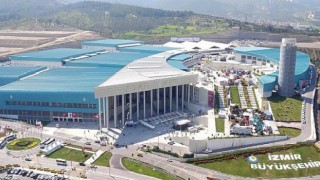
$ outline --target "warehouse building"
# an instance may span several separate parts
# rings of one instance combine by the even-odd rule
[[[280,48],[250,47],[238,47],[234,49],[235,56],[235,60],[241,63],[250,64],[255,68],[264,67],[268,68],[272,70],[272,72],[258,77],[259,85],[259,91],[263,97],[271,97],[273,90],[278,90],[278,86],[280,62]],[[309,55],[302,52],[297,51],[295,60],[296,60],[294,71],[292,72],[294,75],[293,80],[294,78],[294,87],[304,88],[300,85],[305,85],[309,78],[310,72],[309,68],[311,64]]]

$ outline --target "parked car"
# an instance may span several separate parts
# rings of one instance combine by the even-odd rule
[[[94,140],[96,141],[94,142],[99,144],[100,142],[100,140]]]
[[[80,162],[79,165],[82,166],[86,166],[84,162]]]
[[[172,141],[168,142],[169,146],[170,145],[176,144]]]
[[[32,161],[31,158],[27,157],[26,156],[25,161]]]
[[[89,142],[84,143],[87,145],[91,145],[91,142],[87,141]]]

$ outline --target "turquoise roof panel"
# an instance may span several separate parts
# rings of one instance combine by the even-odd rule
[[[144,42],[142,41],[129,40],[121,39],[106,39],[102,40],[90,41],[85,41],[80,44],[88,46],[93,46],[110,47],[115,47],[123,45],[136,44],[144,44]]]
[[[77,60],[69,61],[64,64],[67,66],[73,66],[92,67],[123,67],[132,62],[135,60],[143,58],[149,56],[149,54],[137,53],[128,53],[122,52],[124,53],[108,53],[100,55],[89,57],[91,58],[85,58]]]
[[[144,45],[140,46],[135,46],[131,47],[119,48],[120,51],[125,52],[137,52],[141,53],[156,54],[161,53],[163,52],[177,49],[178,48],[173,48],[164,46],[156,45]]]
[[[22,67],[0,66],[0,86],[2,86],[13,82],[25,77],[33,74],[42,70],[46,69],[46,67]]]
[[[183,64],[183,62],[182,61],[168,60],[167,63],[175,68],[186,71],[190,70]]]
[[[31,52],[19,54],[14,55],[10,56],[11,61],[12,60],[31,61],[42,61],[59,62],[66,59],[73,58],[89,54],[95,53],[100,51],[102,50],[89,50],[81,49],[61,48],[56,48],[58,49],[54,49],[39,51]]]
[[[190,54],[180,54],[173,56],[168,59],[170,60],[179,61],[183,61],[192,57]]]
[[[16,91],[31,92],[29,91],[36,92],[93,92],[95,87],[96,87],[119,71],[122,68],[59,68],[55,69],[51,69],[26,79],[12,83],[6,86],[0,88],[0,92],[5,91],[18,92]]]
[[[256,57],[261,59],[265,59],[270,61],[276,64],[279,64],[280,58],[280,49],[278,48],[271,48],[251,47],[238,47],[240,48],[235,48],[234,51],[239,54],[247,55]],[[309,74],[309,67],[311,64],[309,55],[299,51],[297,51],[296,56],[295,78],[295,83],[298,84],[300,80],[308,79],[307,78]],[[272,78],[268,77],[261,76],[260,79],[262,79],[258,82],[265,83],[263,82],[270,83],[268,80]],[[276,73],[272,73],[272,76],[278,76],[278,72],[274,72]],[[269,75],[264,75],[267,76],[271,76]],[[277,85],[277,81],[276,79],[276,83]]]

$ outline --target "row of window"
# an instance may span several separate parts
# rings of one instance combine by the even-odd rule
[[[60,103],[52,102],[54,103],[44,102],[40,102],[22,101],[6,101],[6,105],[26,106],[31,106],[48,107],[53,107],[70,108],[76,108],[91,109],[95,109],[97,108],[96,104],[92,104],[76,103]]]
[[[50,111],[42,111],[24,110],[16,110],[4,109],[0,109],[0,114],[11,115],[15,115],[29,117],[50,117]],[[96,118],[94,117],[98,114],[96,113],[77,113],[74,112],[70,114],[72,115],[72,117],[92,118]],[[66,112],[52,112],[52,116],[59,117],[68,117],[70,113]]]

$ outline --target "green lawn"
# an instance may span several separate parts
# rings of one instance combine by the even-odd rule
[[[239,95],[238,88],[234,86],[233,86],[229,88],[231,89],[230,90],[231,100],[233,104],[241,105],[240,103],[240,99]]]
[[[301,121],[301,115],[302,101],[301,97],[297,97],[297,96],[290,98],[282,97],[277,94],[273,93],[272,97],[267,98],[268,101],[270,101],[270,105],[271,105],[275,120],[278,121]]]
[[[15,151],[31,149],[39,145],[40,143],[40,139],[36,138],[20,138],[22,139],[17,139],[12,141],[7,144],[7,149],[10,150],[15,150]]]
[[[104,166],[108,167],[110,166],[109,162],[112,155],[112,154],[111,152],[107,152],[107,151],[101,155],[95,162],[94,160],[94,164],[98,166]]]
[[[284,134],[291,138],[294,137],[296,137],[300,135],[301,134],[301,130],[299,129],[294,128],[282,127],[278,127],[278,129],[280,133],[280,134]]]
[[[87,155],[86,158],[82,152],[83,151],[80,151],[63,147],[63,148],[60,149],[56,151],[48,156],[49,158],[58,159],[56,158],[64,159],[70,161],[80,162],[84,162],[92,156],[92,154],[86,152]]]
[[[211,163],[204,164],[198,165],[205,168],[216,170],[224,173],[238,176],[256,178],[282,178],[312,176],[316,175],[320,175],[320,167],[313,167],[295,170],[291,169],[282,170],[268,169],[264,170],[256,169],[251,168],[251,164],[246,159],[241,157],[237,159]],[[272,153],[272,155],[277,155],[281,154],[283,155],[292,153],[293,154],[300,154],[302,159],[303,160],[283,160],[275,161],[269,160],[267,154],[255,156],[259,159],[259,164],[261,165],[263,164],[272,165],[281,163],[282,165],[289,164],[306,163],[310,161],[320,161],[320,153],[312,146],[308,147],[304,147],[293,149],[288,150],[280,151],[276,153]]]
[[[222,118],[215,118],[216,132],[220,132],[224,133],[224,119]]]
[[[143,174],[149,176],[164,180],[175,180],[178,179],[174,177],[167,174],[163,172],[158,170],[150,165],[146,165],[135,162],[127,158],[122,158],[121,162],[124,167],[129,170],[139,174]]]

